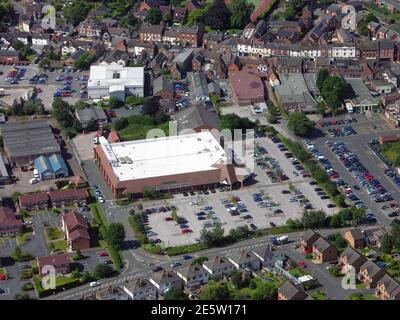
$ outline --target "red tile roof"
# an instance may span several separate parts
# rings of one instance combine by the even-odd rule
[[[49,192],[49,196],[51,201],[60,201],[72,199],[79,200],[83,200],[87,199],[88,195],[86,189],[70,189],[68,190],[61,190],[53,191]]]
[[[35,193],[23,195],[20,195],[19,198],[20,205],[23,206],[24,204],[28,204],[45,202],[49,200],[48,194],[43,192],[41,193]]]
[[[82,214],[74,212],[70,212],[68,213],[63,215],[62,218],[64,222],[64,223],[68,230],[77,226],[81,226],[85,228],[86,230],[88,227],[87,223],[85,220]]]
[[[17,218],[13,209],[9,207],[1,206],[0,207],[0,228],[5,227],[9,227],[21,228],[22,226],[22,220]]]
[[[69,254],[61,254],[57,255],[48,256],[37,258],[39,266],[49,265],[56,266],[54,267],[59,266],[65,265],[71,263],[71,258]]]

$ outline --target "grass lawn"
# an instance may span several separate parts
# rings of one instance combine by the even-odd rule
[[[24,244],[27,240],[28,239],[33,236],[33,232],[31,231],[27,232],[24,232],[24,233],[17,236],[17,241],[19,246],[20,245]]]
[[[372,294],[369,294],[355,293],[356,294],[352,294],[346,297],[346,300],[380,300],[379,298]]]
[[[48,240],[53,240],[62,239],[64,237],[64,233],[60,230],[56,228],[52,227],[48,227],[44,230],[46,230],[46,235]]]
[[[394,142],[392,143],[387,143],[381,146],[381,152],[383,156],[387,159],[392,162],[397,162],[397,160],[400,156],[400,142]]]
[[[164,131],[167,137],[168,136],[169,126],[168,122],[158,126],[152,125],[145,125],[134,123],[136,124],[130,124],[125,128],[119,131],[118,132],[118,133],[123,141],[145,139],[148,131],[152,129],[160,129]]]
[[[356,289],[366,289],[365,284],[361,282],[360,282],[356,284]]]
[[[76,278],[72,277],[57,277],[56,280],[56,286],[59,287],[57,286],[62,286],[69,283],[76,281]]]
[[[328,299],[327,295],[323,292],[319,290],[315,291],[310,294],[311,296],[314,300],[328,300]]]
[[[289,270],[289,273],[297,278],[302,277],[300,276],[308,275],[308,273],[306,271],[299,267]]]
[[[52,251],[59,253],[64,252],[67,250],[67,241],[65,240],[60,240],[56,241],[49,243],[49,250]]]

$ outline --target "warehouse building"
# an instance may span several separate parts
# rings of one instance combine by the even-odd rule
[[[51,179],[62,178],[68,177],[68,169],[64,160],[60,154],[54,154],[49,157],[45,156],[40,156],[34,160],[34,166],[38,173],[41,180]]]
[[[95,159],[103,175],[113,194],[116,198],[132,194],[140,194],[147,189],[164,191],[174,191],[187,190],[207,186],[215,186],[221,184],[233,186],[237,181],[235,170],[223,148],[210,132],[205,132],[158,138],[99,145],[95,147]]]
[[[49,124],[47,120],[32,120],[28,121],[25,121],[10,123],[0,126],[1,134],[3,136],[4,146],[4,152],[12,167],[19,166],[27,166],[37,158],[42,155],[47,156],[54,154],[60,154],[61,150],[60,146],[56,140]]]
[[[265,98],[264,85],[260,77],[253,71],[245,70],[240,71],[229,71],[229,78],[232,91],[233,98],[236,104],[241,105],[249,105],[264,102]]]
[[[89,99],[97,99],[105,97],[113,97],[123,101],[127,95],[133,96],[144,97],[144,67],[125,67],[113,62],[112,64],[103,63],[99,65],[91,66],[90,71],[90,76],[88,82],[88,95]]]

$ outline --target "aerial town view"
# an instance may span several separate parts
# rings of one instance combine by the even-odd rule
[[[139,300],[156,301],[158,315],[165,300],[203,301],[308,300],[400,300],[400,0],[57,0],[0,0],[0,304],[4,300]]]

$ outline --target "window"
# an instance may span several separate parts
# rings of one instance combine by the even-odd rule
[[[118,72],[114,72],[113,75],[113,79],[119,79],[120,77],[120,73]]]

